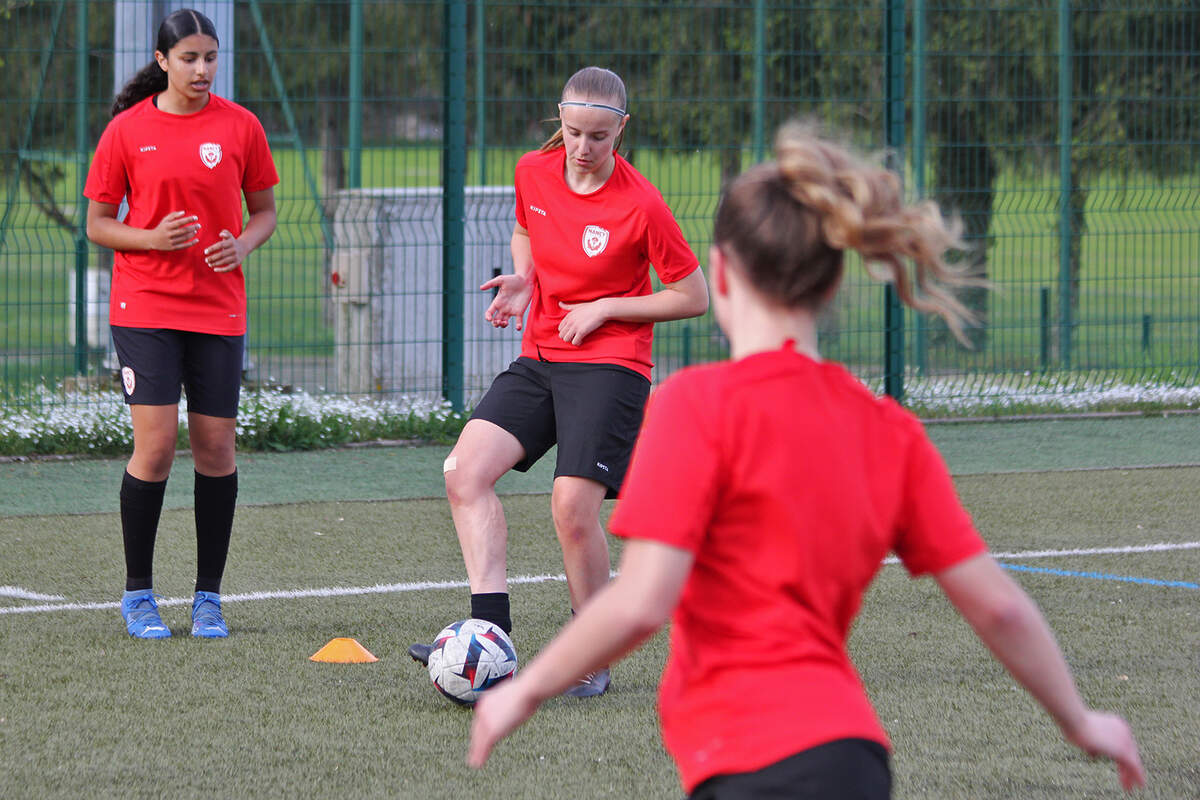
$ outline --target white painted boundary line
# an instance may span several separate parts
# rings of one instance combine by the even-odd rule
[[[308,589],[267,591],[222,595],[223,602],[236,602],[323,597],[339,597],[397,593],[432,590],[468,588],[467,581],[423,582],[382,584],[356,587],[329,587]],[[1200,548],[1200,541],[1190,542],[1079,549],[991,553],[995,558],[1044,558],[1068,556],[1118,554],[1131,554],[1176,551]],[[0,607],[0,615],[57,611],[76,611],[118,609],[119,601],[87,603],[45,603],[40,605]],[[509,584],[534,584],[550,582],[566,582],[565,574],[509,577]],[[193,600],[188,598],[165,598],[159,601],[159,606],[185,605]],[[55,596],[37,595],[25,599],[50,600]],[[899,560],[890,556],[883,564],[898,564]],[[16,587],[0,587],[0,589],[12,589]]]
[[[1183,542],[1181,543],[1163,543],[1143,545],[1077,549],[1009,552],[991,552],[992,557],[1009,559],[1020,558],[1041,558],[1083,555],[1134,554],[1183,550],[1200,548],[1200,542]],[[884,564],[899,564],[899,559],[893,556],[885,559]]]
[[[58,595],[48,595],[36,593],[16,586],[5,585],[0,587],[0,597],[7,597],[16,599],[50,601],[65,601],[66,598]]]
[[[316,597],[338,597],[362,595],[398,593],[430,590],[467,588],[469,584],[465,581],[449,581],[445,582],[420,582],[385,584],[357,587],[331,587],[308,589],[265,591],[222,595],[222,602],[258,601],[280,599],[296,599]],[[54,611],[76,611],[116,609],[121,605],[119,601],[86,603],[58,603],[27,606],[0,607],[0,615],[9,614]],[[566,582],[565,574],[553,575],[516,576],[508,579],[510,584],[532,584],[548,582]],[[192,597],[182,598],[163,598],[158,600],[158,606],[162,607],[191,604]]]

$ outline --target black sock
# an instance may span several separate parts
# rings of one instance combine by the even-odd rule
[[[153,555],[156,536],[167,481],[149,482],[135,478],[126,471],[119,491],[122,529],[127,574],[126,581],[126,591],[152,589]]]
[[[510,612],[509,594],[505,592],[498,592],[494,593],[471,593],[471,617],[488,621],[497,625],[507,633],[511,633],[512,627]]]
[[[194,493],[197,546],[197,576],[195,590],[219,593],[228,553],[238,489],[238,476],[236,471],[223,477],[209,477],[196,472]]]

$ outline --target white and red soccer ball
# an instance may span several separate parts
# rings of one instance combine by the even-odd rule
[[[514,645],[508,635],[499,626],[487,621],[473,618],[455,622],[444,628],[434,640],[428,663],[429,675],[435,687],[450,700],[461,705],[473,705],[486,690],[512,677],[517,670],[517,658]]]

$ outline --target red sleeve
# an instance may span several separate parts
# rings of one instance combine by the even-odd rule
[[[697,383],[682,372],[663,383],[649,401],[644,425],[638,439],[616,508],[610,522],[610,531],[617,536],[653,540],[694,552],[698,550],[707,531],[719,494],[720,450],[711,421],[711,405],[700,402],[700,394],[689,389]]]
[[[125,167],[124,154],[120,146],[119,136],[117,132],[118,125],[110,122],[100,137],[84,188],[85,197],[98,202],[119,205],[128,191],[128,179]]]
[[[241,187],[245,193],[258,192],[272,187],[279,183],[279,179],[261,122],[251,114],[250,123],[247,164]]]
[[[683,235],[680,227],[662,197],[659,195],[646,205],[647,227],[646,237],[647,255],[659,279],[664,283],[674,283],[690,275],[699,265],[698,259],[691,249]]]
[[[909,448],[898,537],[894,549],[906,568],[914,577],[943,570],[986,551],[986,545],[959,499],[943,459],[918,423],[914,420],[916,430]]]

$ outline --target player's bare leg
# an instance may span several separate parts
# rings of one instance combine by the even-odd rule
[[[477,419],[468,421],[444,465],[444,479],[452,516],[462,552],[472,593],[506,592],[506,562],[507,528],[502,506],[495,490],[495,483],[524,456],[524,449],[514,436],[493,423]]]
[[[604,531],[599,519],[600,509],[607,490],[604,485],[587,478],[560,475],[554,482],[551,504],[555,529],[563,554],[564,566],[573,609],[579,610],[585,602],[608,582],[610,573],[610,557]]]
[[[552,512],[556,531],[563,553],[564,566],[573,609],[578,610],[608,582],[610,573],[610,557],[603,527],[598,518],[607,489],[603,484],[587,478],[568,476],[561,476],[555,479],[552,497]],[[566,695],[578,697],[593,697],[604,693],[609,685],[609,674],[607,668],[588,675],[579,683],[567,690]]]

